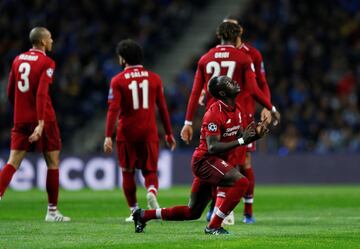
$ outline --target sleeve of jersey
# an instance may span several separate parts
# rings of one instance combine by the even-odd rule
[[[121,95],[119,89],[116,88],[116,85],[114,80],[112,80],[110,86],[108,97],[108,107],[106,123],[105,132],[105,136],[107,137],[111,137],[114,131],[115,126],[120,109]]]
[[[266,75],[264,65],[263,59],[261,54],[258,50],[255,56],[254,62],[256,75],[257,77],[257,81],[258,85],[261,90],[269,100],[271,99],[271,95],[268,83],[266,79]]]
[[[221,124],[221,120],[218,114],[218,113],[207,111],[204,117],[203,121],[202,128],[204,131],[204,133],[205,137],[210,136],[214,136],[221,135],[221,129],[220,131]]]
[[[165,98],[162,84],[160,79],[160,83],[157,89],[157,94],[156,101],[159,111],[160,116],[166,135],[171,135],[172,133],[170,118]]]
[[[248,90],[255,100],[265,107],[270,110],[272,109],[272,104],[268,98],[266,96],[260,89],[257,84],[256,79],[254,64],[251,62],[245,64],[245,80],[246,81],[244,85],[246,89],[247,90]]]
[[[13,70],[11,69],[9,76],[8,82],[7,95],[9,100],[12,106],[13,104],[14,106],[15,94],[15,80]]]
[[[41,74],[40,78],[37,92],[36,101],[37,116],[38,120],[44,120],[45,118],[45,112],[48,95],[49,84],[51,84],[53,80],[53,75],[55,68],[55,62],[51,61],[45,65]]]
[[[203,71],[201,67],[201,64],[199,63],[195,74],[193,88],[192,86],[192,91],[188,103],[186,115],[186,120],[188,121],[192,121],[198,105],[198,101],[205,83],[204,82],[204,78]]]

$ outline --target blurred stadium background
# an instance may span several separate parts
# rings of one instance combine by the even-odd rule
[[[115,55],[114,49],[119,40],[130,37],[141,43],[145,52],[145,66],[160,74],[164,83],[173,129],[179,145],[174,153],[163,152],[160,159],[160,175],[163,187],[191,182],[190,163],[191,154],[198,142],[199,133],[195,134],[193,143],[189,146],[181,143],[179,135],[183,122],[197,61],[201,54],[216,43],[215,32],[217,26],[226,15],[238,13],[245,29],[244,39],[262,51],[273,101],[282,114],[282,124],[258,144],[258,151],[254,157],[254,165],[258,183],[360,183],[360,115],[359,111],[360,75],[360,2],[355,0],[303,1],[277,0],[228,0],[224,1],[206,0],[133,0],[74,1],[68,0],[41,0],[27,1],[1,0],[0,8],[0,166],[8,159],[12,111],[6,96],[7,79],[12,59],[21,52],[29,49],[28,34],[30,29],[37,25],[45,26],[53,33],[54,49],[50,56],[56,61],[55,82],[51,90],[63,139],[63,161],[61,166],[64,170],[62,186],[69,189],[76,189],[86,186],[93,188],[107,189],[118,183],[116,162],[102,154],[108,90],[111,77],[120,71]],[[43,162],[31,156],[11,187],[25,190],[35,185],[40,186],[39,179]],[[203,110],[199,109],[195,127],[199,127]],[[110,163],[115,170],[107,172],[105,168]],[[84,178],[91,175],[81,183],[75,181],[77,177]],[[163,127],[159,126],[160,136],[163,137]],[[30,183],[24,184],[23,179],[30,179]]]

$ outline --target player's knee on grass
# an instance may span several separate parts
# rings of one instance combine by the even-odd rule
[[[204,210],[201,210],[193,208],[190,207],[189,210],[189,219],[191,220],[195,220],[200,218],[202,214],[202,211]]]

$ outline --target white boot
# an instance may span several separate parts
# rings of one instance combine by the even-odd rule
[[[67,222],[71,221],[71,218],[69,217],[67,217],[61,214],[58,210],[54,211],[49,211],[48,209],[45,219],[46,222]]]

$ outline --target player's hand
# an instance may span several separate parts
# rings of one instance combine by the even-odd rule
[[[172,134],[170,135],[165,135],[165,140],[167,145],[171,150],[172,152],[176,147],[176,141],[173,135]]]
[[[245,131],[244,129],[242,133],[242,137],[243,139],[245,144],[248,144],[252,142],[253,140],[254,142],[254,138],[256,135],[255,124],[256,123],[252,122],[245,128]]]
[[[264,136],[265,134],[269,132],[268,126],[269,124],[268,120],[265,117],[265,119],[258,123],[255,129],[256,133],[256,134],[259,138]]]
[[[263,108],[260,115],[261,119],[261,121],[266,120],[267,120],[267,124],[270,124],[272,120],[272,115],[271,111],[266,108]]]
[[[112,153],[113,148],[111,147],[113,147],[112,144],[112,138],[110,137],[106,137],[104,141],[104,152],[107,153]]]
[[[187,125],[184,125],[181,131],[181,139],[187,144],[189,144],[192,139],[193,133],[193,129],[191,125],[185,124]]]
[[[280,123],[281,117],[280,113],[277,111],[272,113],[272,117],[274,118],[273,125],[274,126],[276,126]]]
[[[29,142],[31,143],[35,142],[39,140],[42,134],[44,126],[44,121],[39,121],[39,123],[35,128],[33,132],[29,137]]]
[[[204,106],[205,105],[205,101],[206,91],[204,90],[203,89],[199,98],[198,102],[200,106]]]

